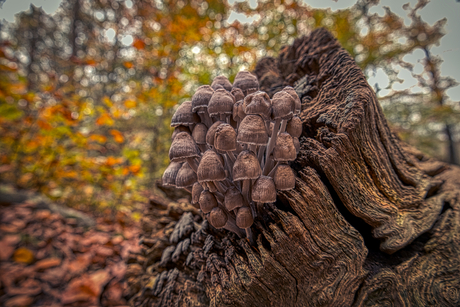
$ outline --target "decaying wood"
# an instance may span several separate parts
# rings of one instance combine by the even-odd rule
[[[431,159],[399,141],[389,128],[374,94],[363,74],[350,56],[327,31],[320,29],[284,48],[277,59],[267,58],[260,61],[255,70],[262,89],[272,95],[287,85],[294,86],[302,101],[303,134],[301,151],[292,166],[297,176],[295,189],[279,193],[277,203],[264,206],[264,214],[257,217],[253,231],[257,239],[255,246],[227,231],[216,230],[203,220],[198,210],[186,203],[168,203],[152,199],[144,215],[143,255],[133,255],[129,265],[133,306],[456,306],[460,305],[460,232],[460,169]]]

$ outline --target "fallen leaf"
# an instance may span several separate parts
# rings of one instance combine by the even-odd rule
[[[81,276],[72,280],[69,284],[66,290],[62,293],[61,302],[64,304],[68,304],[80,301],[94,301],[98,298],[101,293],[103,288],[111,278],[110,274],[104,270],[99,270],[92,274],[88,276],[88,275]]]
[[[20,236],[18,235],[6,235],[0,242],[0,261],[5,261],[9,259],[13,254],[15,247],[15,246],[20,240]]]
[[[7,290],[8,295],[13,296],[18,295],[35,296],[41,293],[42,291],[40,283],[37,280],[29,278],[21,283],[18,287],[8,287]]]
[[[29,264],[33,262],[34,260],[34,256],[33,252],[26,248],[22,247],[20,248],[18,248],[14,253],[13,258],[15,262],[20,263],[24,263]]]
[[[32,304],[34,300],[32,297],[25,295],[20,295],[7,300],[4,306],[7,307],[17,307],[28,306]]]
[[[35,265],[36,270],[45,270],[49,268],[57,266],[61,264],[61,259],[57,258],[48,258],[37,262]]]

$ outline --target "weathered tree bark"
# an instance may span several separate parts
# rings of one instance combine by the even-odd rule
[[[295,189],[279,193],[276,204],[265,206],[265,213],[257,218],[253,230],[258,242],[253,246],[229,232],[216,230],[203,221],[197,209],[185,204],[169,204],[152,199],[143,219],[145,234],[141,241],[144,250],[142,255],[133,255],[127,276],[133,292],[132,306],[424,306],[460,306],[460,232],[460,168],[433,160],[401,142],[391,133],[374,93],[367,83],[363,74],[350,56],[326,30],[319,29],[282,50],[278,59],[262,59],[255,70],[263,90],[272,95],[287,85],[294,86],[302,101],[302,119],[304,126],[300,153],[292,166],[297,176]]]

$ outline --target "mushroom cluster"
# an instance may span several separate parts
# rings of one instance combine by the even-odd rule
[[[276,191],[293,189],[295,185],[295,176],[288,163],[295,160],[300,147],[299,138],[302,132],[302,124],[299,117],[301,106],[301,101],[292,87],[286,87],[270,99],[267,93],[260,91],[257,78],[249,72],[242,71],[237,74],[233,84],[224,76],[217,76],[210,85],[204,85],[199,87],[190,101],[183,102],[172,117],[171,126],[175,128],[169,153],[171,162],[163,176],[163,184],[186,189],[192,193],[192,204],[200,208],[210,224],[216,228],[226,228],[241,237],[245,235],[253,242],[251,227],[256,217],[261,211],[264,203],[272,203],[276,201]]]

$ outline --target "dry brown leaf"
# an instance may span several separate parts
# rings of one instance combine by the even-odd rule
[[[7,307],[19,307],[28,306],[32,304],[34,300],[32,297],[25,295],[21,295],[9,299],[6,301],[4,306]]]
[[[36,280],[30,278],[20,283],[19,287],[8,287],[7,290],[7,294],[11,296],[19,295],[34,296],[35,296],[42,292],[41,284]]]
[[[18,235],[7,235],[3,237],[3,238],[0,242],[0,261],[5,261],[9,259],[13,254],[15,246],[20,240],[20,236]]]
[[[15,251],[13,256],[13,260],[18,263],[24,263],[29,264],[33,262],[34,260],[34,253],[30,250],[24,247],[20,247],[22,248],[19,248]]]
[[[49,268],[57,266],[61,264],[61,259],[59,258],[48,258],[37,262],[35,265],[35,269],[38,270],[45,270]]]
[[[93,255],[91,253],[88,253],[77,256],[75,260],[70,261],[68,268],[71,273],[76,273],[81,272],[87,269],[87,268],[91,263]]]
[[[104,270],[100,270],[90,275],[84,275],[74,279],[70,282],[66,290],[62,293],[61,302],[64,304],[68,304],[80,301],[90,301],[94,302],[98,298],[102,291],[103,287],[111,279],[110,274]]]

